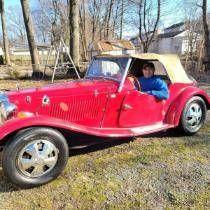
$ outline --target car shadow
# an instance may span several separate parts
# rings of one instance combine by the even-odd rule
[[[106,138],[89,136],[77,135],[67,141],[72,143],[69,146],[69,156],[75,156],[83,154],[86,154],[116,146],[128,143],[136,140],[140,138],[143,140],[150,140],[154,138],[161,138],[170,137],[174,138],[179,137],[184,137],[185,135],[177,129],[170,129],[164,132],[158,132],[151,134],[143,135],[139,137],[122,138]]]
[[[184,134],[181,130],[172,128],[174,129],[171,129],[167,130],[164,132],[162,131],[150,134],[144,135],[138,137],[122,138],[105,138],[89,136],[77,136],[77,137],[70,140],[72,143],[69,147],[69,155],[70,157],[79,155],[84,154],[92,153],[93,152],[102,150],[116,146],[129,143],[135,141],[139,141],[140,139],[146,141],[155,140],[155,138],[159,138],[157,140],[161,138],[178,138],[189,137],[185,139],[185,144],[190,147],[197,144],[200,144],[201,142],[206,143],[206,140],[202,137],[206,134],[199,132],[197,134],[193,135],[193,139],[189,136]],[[80,143],[81,146],[79,146]],[[208,143],[210,142],[209,140]]]
[[[107,138],[79,135],[81,134],[75,134],[69,138],[67,138],[69,143],[69,157],[78,156],[78,155],[87,154],[102,150],[116,146],[122,145],[123,144],[127,144],[136,140],[140,141],[139,140],[139,138],[131,138],[133,137],[127,138]],[[168,137],[173,138],[180,137],[184,137],[183,133],[182,133],[175,129],[171,129],[164,132],[160,132],[147,135],[144,135],[140,137],[142,140],[147,141],[153,140],[156,138],[166,138]],[[22,190],[24,190],[18,187],[17,187],[7,180],[7,179],[4,175],[1,166],[0,167],[0,193],[17,191]],[[186,146],[192,146],[196,144],[200,143],[200,141],[192,141],[191,138],[187,139],[186,140]],[[202,133],[199,133],[194,136],[204,141],[202,138]],[[208,144],[210,143],[209,141]]]
[[[69,157],[74,156],[82,154],[86,154],[112,147],[123,144],[128,143],[132,141],[134,141],[134,139],[133,137],[127,138],[118,138],[104,137],[100,137],[87,135],[76,133],[72,134],[67,133],[65,137],[66,138],[69,145]]]

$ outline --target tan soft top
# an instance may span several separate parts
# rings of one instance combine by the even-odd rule
[[[157,60],[161,62],[165,68],[170,79],[172,83],[192,83],[193,81],[189,78],[184,69],[182,65],[178,56],[179,55],[171,54],[161,54],[149,53],[145,53],[143,54],[131,54],[123,56],[121,57],[128,57],[146,60]],[[99,56],[102,57],[120,57],[122,56],[117,56],[103,55]]]
[[[150,53],[147,53],[143,54],[137,54],[129,55],[132,57],[147,60],[158,60],[162,63],[165,68],[172,83],[192,83],[192,81],[188,76],[182,65],[178,56],[179,55],[171,54],[158,54]]]

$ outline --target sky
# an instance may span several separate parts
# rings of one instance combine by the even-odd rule
[[[166,0],[168,3],[166,10],[170,11],[168,15],[164,16],[162,19],[159,27],[162,28],[164,28],[168,27],[173,24],[184,21],[185,15],[183,8],[183,4],[182,1],[187,2],[187,0]],[[16,6],[20,8],[20,0],[5,0],[5,7],[6,9],[12,6],[12,7],[16,7]],[[138,33],[137,29],[136,31],[129,27],[129,24],[126,24],[127,26],[125,31],[123,32],[125,37],[130,37],[134,36]],[[29,0],[31,8],[36,8],[38,4],[38,0]],[[210,13],[210,0],[208,0],[208,10]],[[180,4],[178,3],[181,2]],[[156,0],[152,0],[154,1]]]
[[[5,7],[7,8],[11,6],[13,7],[18,6],[20,7],[20,0],[5,0]],[[39,0],[29,0],[30,4],[30,6],[33,6],[31,7],[35,6],[36,6],[36,5],[38,1]]]

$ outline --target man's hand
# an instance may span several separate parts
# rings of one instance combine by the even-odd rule
[[[133,77],[128,77],[128,78],[133,84],[135,81]]]

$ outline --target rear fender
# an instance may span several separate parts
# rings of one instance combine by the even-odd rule
[[[178,126],[179,124],[181,115],[187,101],[194,96],[198,96],[202,98],[205,102],[208,109],[210,109],[210,99],[206,92],[196,87],[186,87],[171,103],[171,105],[170,105],[166,115],[165,122],[169,124],[173,124],[174,126]]]

